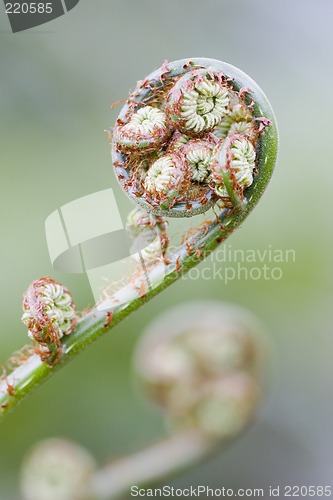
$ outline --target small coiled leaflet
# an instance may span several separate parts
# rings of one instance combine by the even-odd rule
[[[246,106],[242,103],[237,103],[237,100],[235,104],[230,104],[229,112],[225,116],[219,125],[215,128],[213,132],[215,136],[219,139],[226,138],[230,132],[234,132],[239,131],[250,135],[253,128],[252,122],[253,118],[250,112]]]
[[[155,196],[157,199],[164,200],[168,199],[169,203],[178,196],[181,195],[189,184],[190,180],[187,169],[182,157],[176,153],[172,152],[164,155],[153,163],[148,170],[144,184],[145,189],[151,194]]]
[[[170,131],[168,127],[166,114],[162,111],[152,106],[144,106],[136,111],[131,117],[127,124],[120,123],[115,127],[113,135],[114,140],[120,150],[127,151],[133,150],[138,151],[142,150],[145,152],[152,150],[164,144],[168,139],[170,135]]]
[[[229,92],[227,88],[218,77],[208,74],[207,71],[198,70],[185,75],[179,79],[175,86],[170,91],[167,97],[168,104],[166,109],[171,116],[172,121],[175,127],[182,133],[195,134],[211,131],[221,122],[223,117],[227,114],[229,102]]]
[[[209,141],[205,141],[193,139],[187,143],[180,151],[184,156],[185,160],[189,165],[191,173],[191,180],[195,182],[202,183],[208,180],[210,173],[210,168],[213,157],[213,145]]]
[[[70,292],[61,284],[48,277],[44,277],[35,281],[30,285],[23,298],[23,311],[22,321],[28,328],[28,336],[37,343],[36,351],[41,357],[42,361],[52,366],[57,362],[61,354],[62,350],[60,339],[65,335],[69,334],[73,331],[75,324],[75,307]]]
[[[216,148],[215,155],[215,160],[212,169],[212,178],[215,183],[215,190],[216,194],[227,202],[234,197],[232,195],[239,192],[242,198],[244,189],[250,186],[253,182],[253,178],[255,166],[256,154],[255,149],[248,136],[241,133],[234,133],[219,142]],[[228,181],[231,181],[230,185]]]
[[[167,227],[167,223],[163,217],[157,216],[147,212],[141,208],[136,207],[128,215],[126,223],[126,229],[129,234],[131,241],[131,252],[134,258],[137,262],[142,263],[142,258],[146,265],[152,264],[164,255],[169,241],[166,231]]]

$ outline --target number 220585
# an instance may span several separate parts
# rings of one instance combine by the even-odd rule
[[[37,14],[35,13],[42,14],[52,14],[52,2],[44,3],[41,2],[37,3],[31,2],[33,3],[6,3],[5,6],[7,14]]]

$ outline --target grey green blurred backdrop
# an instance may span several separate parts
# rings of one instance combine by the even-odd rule
[[[295,249],[296,263],[282,264],[282,280],[235,280],[226,285],[221,280],[179,281],[90,348],[19,407],[0,427],[0,499],[17,499],[16,481],[21,457],[36,440],[50,436],[69,436],[87,447],[101,460],[136,449],[162,434],[161,417],[139,397],[132,384],[131,357],[136,342],[146,324],[167,307],[187,299],[205,297],[238,302],[258,314],[268,325],[276,348],[271,388],[257,423],[235,443],[210,462],[184,473],[171,483],[178,486],[204,484],[237,488],[292,484],[333,484],[332,414],[332,221],[332,161],[330,155],[333,106],[331,85],[332,79],[332,0],[229,1],[219,0],[169,0],[164,2],[149,0],[82,0],[70,13],[40,28],[12,35],[1,3],[0,12],[1,129],[0,224],[1,230],[0,291],[1,317],[0,362],[26,342],[25,329],[20,322],[22,293],[31,280],[47,274],[69,286],[80,309],[94,303],[87,279],[81,275],[62,275],[51,268],[44,233],[44,219],[55,209],[72,200],[114,185],[108,142],[103,130],[112,126],[118,111],[110,109],[110,104],[126,96],[130,87],[165,60],[202,56],[220,59],[240,67],[261,85],[275,109],[280,129],[280,153],[276,172],[263,200],[240,230],[227,241],[235,249]]]

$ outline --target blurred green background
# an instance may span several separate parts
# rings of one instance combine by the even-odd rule
[[[238,488],[264,487],[268,485],[331,485],[333,480],[332,417],[332,208],[331,184],[333,177],[330,154],[333,106],[331,84],[333,76],[332,55],[333,34],[331,24],[333,9],[332,0],[281,0],[277,2],[260,0],[229,2],[222,0],[169,0],[163,3],[150,0],[81,0],[75,9],[51,23],[26,32],[11,34],[3,3],[0,7],[0,135],[1,149],[0,210],[1,244],[0,248],[1,306],[0,363],[26,342],[26,331],[20,320],[22,294],[31,280],[47,274],[69,287],[79,308],[94,304],[87,278],[83,275],[63,275],[51,269],[44,232],[44,220],[55,209],[72,200],[115,185],[105,129],[113,124],[119,109],[110,110],[110,104],[126,96],[135,83],[164,61],[199,56],[216,58],[240,67],[260,84],[272,103],[280,127],[280,150],[278,164],[269,189],[252,215],[227,242],[234,249],[295,249],[297,261],[281,264],[282,280],[234,280],[226,284],[218,280],[180,280],[91,347],[37,391],[0,425],[0,499],[18,499],[17,477],[22,456],[35,441],[52,435],[72,438],[90,449],[101,462],[112,456],[127,453],[161,436],[163,427],[161,419],[133,388],[131,361],[134,346],[145,325],[168,307],[185,300],[202,297],[233,301],[253,310],[267,323],[275,349],[271,387],[257,423],[249,431],[217,457],[167,483],[182,487],[200,484]],[[210,261],[201,267],[225,265]]]

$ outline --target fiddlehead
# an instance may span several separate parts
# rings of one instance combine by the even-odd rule
[[[138,84],[121,112],[117,125],[125,126],[139,109],[148,106],[156,108],[166,114],[167,94],[182,76],[194,70],[202,69],[215,75],[222,73],[226,76],[224,82],[230,95],[228,110],[218,127],[226,120],[235,105],[245,106],[250,117],[244,121],[251,124],[251,131],[241,136],[251,143],[255,151],[255,167],[251,172],[251,155],[245,155],[245,161],[225,153],[226,149],[216,134],[217,127],[210,132],[183,134],[174,126],[169,132],[167,142],[152,151],[151,144],[139,150],[129,148],[126,152],[113,141],[113,158],[116,175],[128,196],[155,215],[189,216],[206,211],[213,205],[222,205],[223,209],[219,214],[214,213],[203,223],[194,228],[179,244],[166,252],[164,258],[155,260],[149,275],[156,279],[157,285],[141,294],[141,286],[146,276],[138,274],[128,276],[123,287],[107,300],[108,310],[102,310],[96,306],[77,321],[71,335],[64,335],[60,340],[50,336],[56,343],[46,342],[46,346],[53,344],[55,350],[48,361],[54,364],[52,371],[37,355],[20,354],[18,363],[8,373],[6,380],[0,380],[0,409],[3,416],[34,389],[79,353],[89,344],[101,336],[148,300],[162,291],[203,260],[240,226],[256,205],[266,188],[273,172],[277,155],[278,135],[274,114],[269,102],[257,84],[240,70],[228,64],[204,58],[190,60],[183,60],[164,65]],[[176,154],[186,161],[180,149],[193,140],[204,141],[206,145],[214,142],[213,157],[209,166],[210,174],[206,183],[192,179],[190,162],[186,163],[189,174],[185,176],[190,188],[180,196],[173,190],[176,195],[171,201],[165,193],[154,199],[155,193],[146,193],[145,184],[147,173],[155,161],[167,154]],[[219,185],[224,189],[222,198],[214,189]],[[43,340],[43,335],[36,330],[36,338]],[[232,145],[233,138],[231,133],[226,144]],[[242,169],[236,168],[235,161],[241,161]],[[8,383],[15,388],[8,393]],[[170,129],[170,122],[166,119],[166,127]],[[216,169],[216,181],[211,180]],[[119,301],[119,295],[128,299]],[[51,318],[47,321],[54,328]],[[227,156],[227,161],[222,160]]]
[[[70,293],[64,286],[48,277],[45,277],[33,282],[25,293],[23,299],[23,307],[24,313],[22,317],[22,321],[28,328],[28,335],[36,344],[35,350],[41,357],[41,359],[51,366],[57,362],[61,354],[62,350],[60,339],[65,335],[69,335],[73,331],[76,322],[75,317],[75,307]]]
[[[175,429],[192,428],[213,440],[230,439],[243,430],[253,418],[259,404],[261,388],[261,372],[263,339],[261,335],[263,328],[258,320],[247,311],[233,305],[204,300],[181,305],[168,311],[152,323],[140,343],[136,360],[137,371],[148,396],[162,408]]]
[[[126,193],[137,203],[156,214],[174,217],[188,217],[206,211],[215,204],[235,210],[244,209],[247,199],[246,190],[251,185],[259,163],[258,153],[264,141],[263,137],[271,124],[271,118],[265,115],[246,83],[241,72],[218,61],[196,59],[186,62],[178,61],[166,65],[138,83],[136,89],[129,97],[120,114],[113,132],[113,161],[117,177]],[[235,156],[228,180],[216,173],[216,165],[223,149],[228,149],[228,138],[238,134],[240,144],[233,145]],[[243,153],[241,143],[245,148]]]

